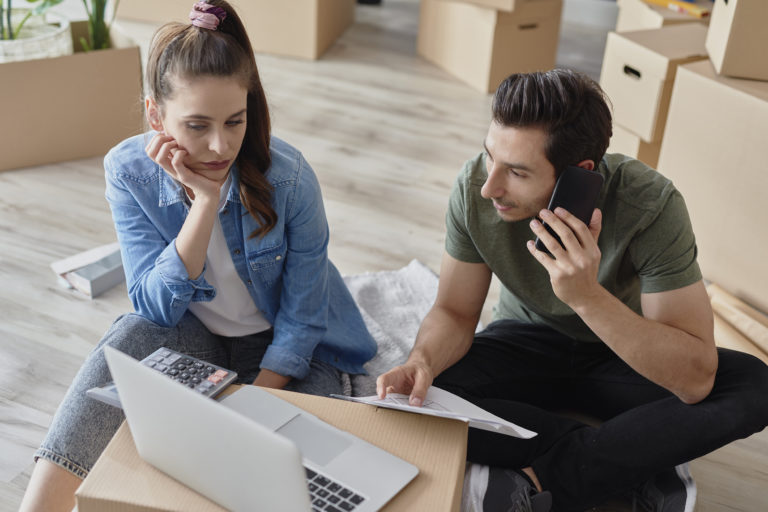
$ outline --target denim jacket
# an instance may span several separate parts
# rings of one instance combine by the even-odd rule
[[[231,185],[225,205],[219,216],[234,265],[257,307],[274,328],[274,338],[261,363],[261,367],[299,379],[307,375],[311,358],[322,360],[348,373],[366,373],[362,365],[376,354],[376,345],[366,328],[360,313],[338,271],[326,256],[329,232],[317,177],[299,151],[274,136],[271,141],[271,167],[265,176],[274,188],[272,203],[278,217],[276,226],[263,237],[248,237],[259,226],[240,201],[238,169],[233,165]],[[137,313],[162,326],[176,326],[192,301],[211,301],[217,291],[205,281],[205,270],[198,279],[191,279],[176,250],[175,240],[189,212],[183,187],[147,156],[144,149],[152,133],[127,138],[105,156],[106,192],[121,249],[129,296]]]

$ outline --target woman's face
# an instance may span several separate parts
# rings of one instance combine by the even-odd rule
[[[160,126],[155,126],[152,121],[152,114],[148,111],[152,127],[173,137],[181,148],[188,153],[183,162],[190,169],[216,181],[225,181],[232,163],[238,155],[244,139],[246,126],[247,89],[235,77],[217,77],[207,76],[187,80],[178,78],[173,80],[173,96],[165,101],[160,116],[161,121]]]

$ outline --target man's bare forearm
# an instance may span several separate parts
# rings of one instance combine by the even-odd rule
[[[478,318],[464,317],[439,306],[435,305],[429,312],[422,323],[417,336],[414,347],[408,359],[409,362],[417,362],[427,365],[432,372],[432,376],[435,377],[461,359],[468,351],[472,343]]]
[[[669,390],[686,403],[696,403],[705,398],[711,390],[717,366],[717,354],[708,341],[675,327],[639,315],[606,291],[574,309],[596,335],[633,369],[653,382]]]

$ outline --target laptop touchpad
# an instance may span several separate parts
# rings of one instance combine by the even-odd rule
[[[302,415],[298,415],[282,426],[276,432],[292,440],[297,446],[303,456],[316,464],[324,466],[352,444],[350,440],[319,422],[315,421]]]

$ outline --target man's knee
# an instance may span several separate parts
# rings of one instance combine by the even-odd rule
[[[722,375],[722,385],[725,392],[732,395],[736,402],[730,412],[734,415],[733,419],[740,418],[746,423],[752,426],[751,430],[758,431],[768,426],[768,365],[756,357],[742,352],[719,349],[720,365],[724,371]],[[716,378],[716,389],[719,384]]]

